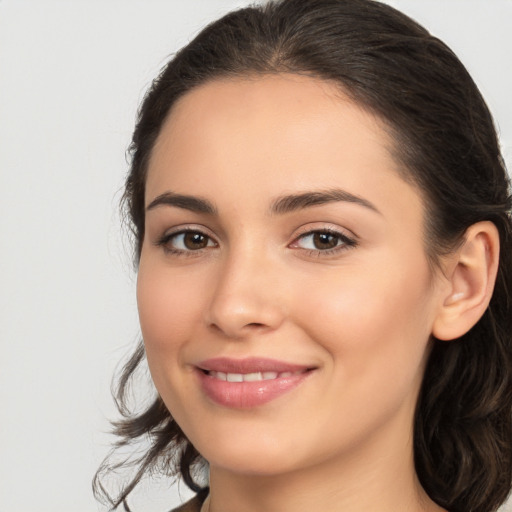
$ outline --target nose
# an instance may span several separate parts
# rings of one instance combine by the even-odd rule
[[[210,329],[215,330],[232,339],[242,339],[258,332],[269,332],[278,328],[284,320],[284,302],[281,291],[280,282],[274,265],[258,256],[245,254],[237,257],[233,256],[227,258],[219,271],[215,288],[206,315],[206,321]]]

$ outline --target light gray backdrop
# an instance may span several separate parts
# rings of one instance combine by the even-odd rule
[[[170,53],[188,41],[202,25],[233,7],[249,3],[242,0],[0,0],[0,455],[0,512],[73,512],[105,510],[94,502],[90,489],[91,476],[108,449],[107,420],[114,412],[109,392],[110,379],[118,361],[127,354],[139,335],[129,249],[123,246],[116,206],[126,167],[124,153],[129,141],[137,106],[149,82]],[[390,0],[446,41],[462,58],[484,93],[500,127],[505,155],[510,169],[512,158],[512,67],[510,61],[512,46],[512,0]],[[180,501],[178,486],[170,490],[141,489],[134,502],[134,512],[164,512]],[[189,496],[180,485],[182,499]]]

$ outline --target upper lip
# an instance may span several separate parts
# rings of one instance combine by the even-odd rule
[[[255,357],[240,359],[236,359],[221,357],[204,360],[196,366],[202,370],[229,373],[238,373],[243,374],[261,372],[275,372],[279,373],[304,371],[313,368],[307,365],[295,364],[268,358],[261,358]]]

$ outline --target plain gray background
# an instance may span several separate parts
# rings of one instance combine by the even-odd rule
[[[171,53],[183,45],[207,22],[234,7],[250,3],[242,0],[0,0],[0,487],[0,512],[74,512],[104,510],[93,499],[89,483],[110,442],[107,419],[115,413],[109,391],[111,377],[120,359],[130,351],[139,336],[129,247],[123,241],[117,207],[126,168],[125,156],[138,104],[149,82]],[[476,80],[495,115],[509,169],[512,162],[512,63],[512,0],[395,0],[390,2],[415,18],[454,48]],[[164,512],[188,496],[184,486],[154,489],[144,485],[133,501],[134,512]]]

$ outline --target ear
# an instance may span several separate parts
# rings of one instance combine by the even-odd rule
[[[445,269],[448,286],[443,291],[441,306],[433,324],[432,335],[441,340],[453,340],[467,333],[478,321],[482,316],[487,308],[491,299],[496,278],[499,260],[499,234],[495,225],[487,220],[470,226],[466,231],[463,244],[454,254],[448,257],[448,264]]]

